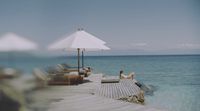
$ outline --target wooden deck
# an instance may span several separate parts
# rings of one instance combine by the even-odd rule
[[[40,102],[42,101],[46,100],[50,101],[43,110],[44,109],[50,111],[124,111],[163,111],[163,110],[145,106],[146,105],[142,105],[131,103],[126,102],[110,98],[118,98],[121,96],[125,96],[130,94],[134,94],[137,92],[138,88],[134,89],[130,89],[129,87],[135,87],[134,85],[132,86],[132,81],[122,81],[118,84],[111,84],[113,85],[107,84],[101,84],[102,74],[94,74],[86,78],[86,82],[82,84],[73,86],[52,86],[50,91],[46,92],[39,93],[38,99],[41,101],[37,104],[41,104]],[[121,90],[125,90],[124,91],[120,91],[123,86],[124,88]],[[116,93],[116,92],[120,92],[121,93]],[[102,96],[100,95],[105,95],[106,96]]]
[[[133,80],[120,80],[119,83],[106,83],[102,84],[98,89],[97,88],[95,94],[97,94],[97,95],[105,97],[114,99],[118,99],[124,97],[126,97],[134,95],[138,95],[140,93],[140,89],[136,84],[135,86],[135,81]]]

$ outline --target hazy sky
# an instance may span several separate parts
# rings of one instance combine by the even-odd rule
[[[58,39],[64,35],[70,34],[77,30],[77,28],[82,27],[88,32],[107,42],[107,45],[114,50],[124,50],[135,53],[147,52],[156,53],[173,53],[179,51],[182,53],[200,53],[200,0],[0,0],[0,36],[8,32],[14,32],[19,35],[30,39],[38,43],[43,48]]]

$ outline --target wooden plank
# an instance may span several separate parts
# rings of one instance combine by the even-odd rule
[[[111,83],[103,84],[99,87],[102,87],[98,89],[98,93],[96,90],[96,93],[97,95],[110,98],[117,99],[122,98],[120,97],[125,97],[139,94],[140,93],[140,89],[136,84],[135,86],[135,81],[131,80],[120,80],[120,82],[118,83]]]

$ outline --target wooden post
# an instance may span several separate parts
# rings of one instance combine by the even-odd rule
[[[84,53],[82,49],[82,68],[84,68]]]
[[[78,53],[78,74],[80,74],[80,48],[77,49]]]

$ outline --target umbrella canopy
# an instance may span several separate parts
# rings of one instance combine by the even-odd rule
[[[15,66],[14,59],[14,53],[12,52],[27,51],[34,50],[38,48],[37,44],[25,38],[19,36],[13,33],[8,33],[4,35],[0,38],[0,52],[10,52],[12,53],[8,53],[8,60],[9,58],[8,63],[12,62],[10,63],[14,66]]]
[[[19,51],[23,51],[34,50],[38,48],[37,44],[29,40],[19,36],[13,33],[8,33],[6,34],[0,38],[0,51],[2,52],[6,52]]]
[[[104,40],[99,39],[96,37],[88,33],[83,30],[80,30],[74,33],[69,36],[65,37],[65,38],[58,41],[50,45],[49,45],[48,49],[51,50],[77,50],[79,47],[79,49],[83,49],[87,51],[105,50],[107,50],[111,49],[104,45],[106,42],[102,41]]]
[[[83,53],[83,51],[92,51],[105,50],[109,50],[110,48],[106,46],[104,41],[96,37],[91,34],[88,33],[83,30],[79,30],[74,33],[50,45],[49,45],[48,49],[51,50],[77,50],[78,52],[78,70],[79,72],[80,62],[80,50],[82,50],[82,55]],[[83,55],[82,57],[82,65],[83,63]],[[82,66],[83,68],[83,65]]]

